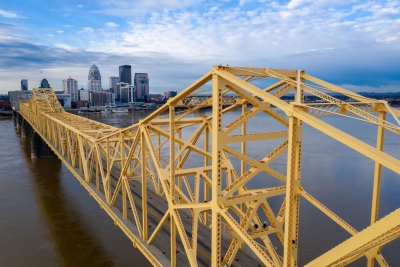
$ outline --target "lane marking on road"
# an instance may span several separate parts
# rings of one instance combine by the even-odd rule
[[[182,250],[177,247],[177,251],[178,249],[182,254],[186,255],[185,254]]]

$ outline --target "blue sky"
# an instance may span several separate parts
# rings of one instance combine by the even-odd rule
[[[85,87],[90,66],[95,63],[101,71],[103,87],[108,87],[108,76],[118,76],[118,65],[132,64],[132,72],[149,72],[151,92],[156,93],[171,90],[181,90],[210,69],[212,65],[226,64],[240,66],[305,69],[310,74],[355,91],[374,91],[379,92],[400,91],[400,1],[312,0],[271,1],[267,0],[213,1],[191,0],[114,0],[50,1],[2,0],[0,6],[0,93],[20,89],[20,79],[29,79],[29,88],[38,87],[41,78],[47,78],[54,89],[61,90],[61,80],[71,76],[78,80],[79,87]]]

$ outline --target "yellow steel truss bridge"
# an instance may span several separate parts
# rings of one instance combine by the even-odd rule
[[[391,107],[384,101],[373,100],[318,79],[303,71],[275,69],[213,66],[211,70],[145,119],[127,128],[120,129],[67,113],[62,109],[51,87],[33,89],[31,101],[21,101],[19,112],[62,161],[104,210],[154,266],[231,266],[237,257],[242,254],[240,266],[298,266],[299,204],[300,198],[304,198],[352,236],[308,263],[308,267],[343,266],[365,256],[369,266],[388,266],[380,249],[400,236],[400,208],[378,219],[382,166],[400,174],[400,161],[384,152],[384,133],[388,131],[400,135],[399,111]],[[306,191],[301,185],[301,162],[307,160],[307,155],[302,157],[302,131],[304,123],[353,149],[375,162],[374,181],[372,192],[371,218],[367,228],[358,231]],[[349,120],[358,120],[377,126],[377,146],[372,146],[330,125],[316,116],[338,115]],[[283,131],[270,131],[248,132],[248,125],[258,113],[280,125]],[[253,158],[247,146],[271,140],[278,144],[274,149],[265,152],[262,158]],[[273,177],[275,182],[270,187],[251,182],[265,176]],[[286,158],[286,171],[274,169],[271,164],[280,157]],[[280,195],[282,200],[277,210],[272,208],[269,200]],[[187,98],[205,92],[208,87],[212,97],[205,99]],[[261,89],[255,85],[259,79],[267,79],[270,86]],[[303,100],[308,94],[318,97],[319,101],[308,103]],[[294,102],[285,102],[280,97],[293,92]],[[350,98],[346,102],[334,97],[335,93]],[[202,112],[202,107],[211,105],[212,111]],[[234,112],[240,116],[228,116]]]

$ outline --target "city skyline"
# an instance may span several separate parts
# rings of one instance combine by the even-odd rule
[[[56,91],[62,89],[62,80],[71,75],[82,85],[87,83],[87,68],[94,64],[100,68],[103,77],[118,76],[117,67],[124,64],[132,65],[132,73],[148,73],[152,80],[152,92],[180,91],[208,71],[214,65],[304,69],[312,75],[354,91],[396,92],[400,89],[400,2],[396,1],[323,0],[315,1],[304,0],[276,1],[263,0],[217,1],[188,0],[183,3],[176,1],[115,1],[110,3],[103,1],[72,1],[57,3],[49,1],[28,2],[16,1],[0,4],[0,46],[3,52],[0,58],[0,93],[19,89],[21,79],[28,79],[30,89],[39,84],[41,79],[46,78]],[[43,11],[52,15],[43,17]],[[23,3],[24,9],[19,8]]]

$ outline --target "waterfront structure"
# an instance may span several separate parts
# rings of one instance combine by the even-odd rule
[[[62,80],[62,84],[63,92],[66,94],[70,94],[71,96],[71,100],[73,101],[77,101],[79,100],[78,91],[78,84],[76,80],[70,77],[68,79],[64,80]]]
[[[102,91],[101,84],[101,82],[100,81],[93,78],[91,78],[87,83],[88,90],[91,92],[95,92],[97,93]]]
[[[121,65],[123,66],[119,66],[119,80],[120,84],[121,82],[129,84],[132,84],[132,78],[131,65]]]
[[[21,115],[47,142],[51,148],[100,206],[124,232],[137,249],[141,251],[154,266],[232,266],[234,261],[239,260],[241,266],[272,266],[295,267],[304,250],[300,249],[299,233],[308,238],[318,227],[318,223],[331,226],[323,228],[330,232],[336,228],[345,234],[339,243],[331,244],[332,250],[317,252],[306,267],[343,266],[361,259],[387,267],[382,247],[400,237],[400,209],[380,211],[382,177],[387,169],[400,175],[400,160],[396,153],[388,154],[384,148],[385,131],[398,138],[400,133],[399,121],[400,111],[391,107],[385,102],[367,98],[314,77],[301,70],[214,66],[211,70],[149,116],[126,128],[121,129],[67,113],[55,102],[52,90],[34,89],[32,101],[21,104]],[[303,128],[306,124],[315,133],[329,137],[374,162],[361,175],[371,174],[371,214],[355,227],[351,225],[358,217],[342,218],[312,195],[321,197],[333,190],[353,193],[369,183],[356,184],[353,190],[343,190],[343,184],[327,185],[323,173],[315,173],[313,179],[303,183],[302,163],[307,159],[307,147],[313,142],[303,142]],[[354,123],[365,123],[376,134],[377,144],[373,146],[335,127],[338,121],[319,118],[322,116],[336,116]],[[208,90],[212,84],[212,96],[205,101],[212,104],[211,114],[200,112],[201,103],[176,112],[176,108],[185,98]],[[303,212],[305,221],[312,222],[311,232],[300,232],[300,199],[327,216],[320,220]],[[283,130],[274,131],[267,127],[257,127],[255,132],[247,130],[247,126],[254,122],[253,118],[265,116],[263,125],[276,124]],[[223,107],[223,94],[237,95],[235,106]],[[304,98],[305,93],[317,96],[325,102],[305,103]],[[353,102],[345,102],[325,92],[351,97]],[[253,82],[266,78],[269,86],[260,88]],[[281,99],[285,94],[294,94],[295,100],[289,103]],[[333,149],[320,149],[320,157]],[[354,174],[343,169],[344,174]]]
[[[147,97],[149,94],[149,83],[148,74],[146,73],[135,73],[134,78],[134,84],[136,92],[137,99],[141,99],[144,100],[146,95]]]
[[[149,94],[148,97],[148,101],[149,103],[153,102],[157,102],[157,103],[161,102],[166,98],[161,94]]]
[[[114,93],[117,89],[117,85],[119,82],[119,77],[109,77],[109,88],[112,88],[113,90]]]
[[[76,100],[72,100],[72,98],[71,94],[56,94],[56,96],[62,107],[70,109],[71,107],[71,101],[75,101]]]
[[[22,79],[21,82],[21,90],[28,90],[28,80],[26,79]]]
[[[42,79],[40,83],[40,87],[38,88],[51,88],[49,83],[47,79],[43,78],[45,79]]]
[[[89,70],[88,78],[88,82],[89,81],[93,79],[97,80],[98,82],[99,80],[100,88],[102,88],[101,83],[101,77],[100,72],[98,68],[94,63]]]

